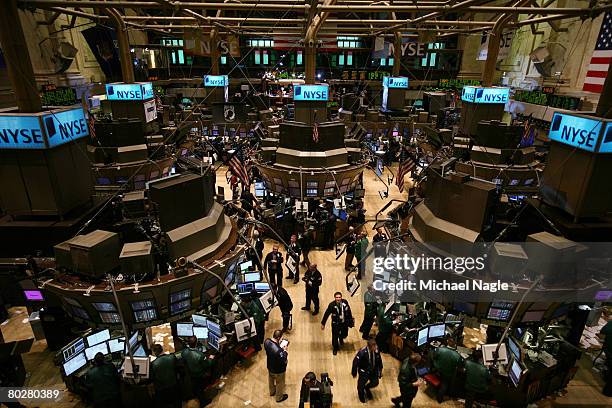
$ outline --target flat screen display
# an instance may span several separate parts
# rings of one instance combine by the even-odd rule
[[[522,369],[519,362],[515,360],[513,360],[511,366],[510,365],[509,375],[513,383],[517,388],[520,381],[522,374]]]
[[[193,323],[178,323],[176,327],[177,327],[177,335],[180,337],[189,337],[193,336]]]
[[[91,347],[100,343],[108,341],[110,338],[110,333],[108,329],[106,329],[99,332],[90,335],[86,337],[87,343],[88,346]]]
[[[76,355],[83,352],[85,348],[85,342],[83,338],[78,338],[62,349],[63,359],[65,361],[72,359]]]
[[[418,333],[417,346],[419,346],[419,347],[425,344],[428,340],[428,334],[429,328],[425,327],[425,328],[419,330]]]
[[[243,280],[245,283],[254,282],[259,282],[261,279],[261,274],[258,272],[253,272],[251,273],[246,273],[242,276],[244,277]]]
[[[65,375],[68,376],[72,374],[87,364],[87,360],[84,352],[81,352],[68,361],[63,364],[63,367]]]
[[[104,342],[85,349],[85,354],[87,358],[87,360],[93,360],[96,354],[99,352],[105,355],[106,355],[110,352],[108,352],[108,347],[106,342]]]
[[[237,285],[237,288],[238,294],[242,295],[249,294],[253,291],[254,287],[253,283],[241,283]]]
[[[219,337],[221,336],[221,328],[219,324],[210,320],[208,320],[207,323],[207,327],[210,333],[212,333]]]
[[[120,352],[125,350],[125,337],[120,337],[118,338],[112,339],[107,342],[110,353]]]
[[[240,263],[240,268],[241,272],[245,272],[245,271],[249,270],[249,268],[253,266],[253,262],[251,260],[244,262]]]
[[[500,309],[491,307],[488,312],[487,317],[489,319],[501,321],[507,321],[510,319],[511,315],[511,310],[507,309]]]
[[[437,338],[444,337],[445,333],[445,324],[437,324],[429,327],[429,331],[428,336],[430,338]]]
[[[192,320],[194,324],[195,325],[205,327],[207,326],[207,318],[204,316],[194,314],[193,316],[192,314]]]
[[[534,322],[541,321],[544,315],[545,311],[527,311],[524,315],[522,321],[523,322]]]
[[[520,347],[518,345],[514,339],[510,337],[508,337],[508,346],[511,352],[511,353],[514,357],[514,359],[520,361],[521,357]]]
[[[39,290],[24,290],[25,298],[29,301],[42,301],[45,299],[44,298],[41,291]]]
[[[270,290],[270,285],[266,282],[257,282],[259,283],[255,283],[255,290],[259,293],[265,293]]]
[[[135,350],[133,355],[136,357],[146,357],[147,355],[145,351],[143,346],[141,345]]]
[[[208,339],[208,328],[204,327],[193,327],[193,333],[195,337],[199,340]]]

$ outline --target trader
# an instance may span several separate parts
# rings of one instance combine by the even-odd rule
[[[400,391],[400,396],[391,399],[392,403],[397,407],[400,407],[400,403],[403,408],[410,408],[413,400],[418,392],[418,387],[422,384],[422,380],[418,378],[416,367],[421,360],[421,356],[417,353],[413,353],[404,359],[401,365],[398,376],[398,380]]]
[[[442,403],[444,397],[454,386],[457,370],[463,363],[463,359],[455,349],[455,341],[451,338],[447,338],[447,345],[436,349],[433,359],[433,365],[439,375],[441,383],[437,391],[437,399],[438,403]]]
[[[313,317],[319,313],[319,289],[322,283],[322,275],[317,268],[317,264],[310,264],[303,278],[301,279],[305,282],[306,300],[305,305],[301,310],[310,310],[311,300],[314,305],[314,310],[312,313]]]
[[[357,262],[358,273],[357,274],[357,279],[361,279],[365,273],[366,259],[368,243],[367,235],[364,231],[360,235],[355,247],[355,255]]]
[[[386,306],[384,304],[377,305],[378,319],[378,332],[376,336],[376,341],[382,353],[389,353],[390,341],[392,336],[393,328],[393,321],[391,317],[385,310]]]
[[[121,406],[120,389],[120,378],[114,365],[110,363],[106,363],[102,353],[98,352],[94,357],[93,366],[87,371],[85,383],[88,390],[90,391],[93,404],[95,408],[104,408],[117,406]]]
[[[365,403],[369,399],[373,399],[371,389],[377,386],[382,375],[383,366],[382,359],[374,338],[367,341],[367,346],[358,351],[353,361],[352,368],[352,377],[359,375],[357,383],[357,390],[360,402]]]
[[[301,243],[301,247],[303,256],[303,260],[301,264],[303,266],[310,267],[309,253],[312,247],[313,243],[313,239],[314,227],[311,226],[307,228],[302,236]]]
[[[330,315],[332,316],[332,339],[333,355],[336,355],[341,345],[343,345],[344,340],[348,335],[348,327],[354,327],[354,321],[349,303],[346,300],[342,299],[342,295],[339,291],[334,294],[334,300],[328,306],[324,314],[321,324],[321,329],[324,330],[326,322]]]
[[[364,318],[359,330],[362,334],[362,338],[367,341],[370,337],[370,332],[376,317],[377,311],[377,307],[378,303],[375,295],[374,288],[372,284],[368,285],[368,289],[364,295]]]
[[[275,295],[278,301],[278,304],[281,312],[283,325],[282,329],[283,333],[289,331],[290,329],[291,312],[293,307],[293,302],[286,289],[282,287],[278,288],[273,284],[272,288]]]
[[[352,262],[354,258],[355,254],[355,247],[357,240],[357,235],[354,230],[354,227],[350,226],[348,234],[346,238],[346,248],[345,263],[344,267],[347,272],[351,271],[353,268]]]
[[[269,280],[271,284],[276,283],[278,287],[282,287],[282,269],[283,257],[279,251],[279,246],[275,244],[273,248],[272,252],[268,253],[264,261],[264,269],[267,271]]]
[[[287,256],[291,258],[294,262],[295,269],[295,273],[288,269],[288,275],[285,279],[293,279],[293,283],[295,284],[299,283],[299,269],[300,265],[299,264],[300,260],[301,248],[297,241],[297,236],[293,233],[290,238],[290,242],[286,249],[287,251]]]
[[[311,408],[321,408],[320,394],[321,386],[321,382],[317,380],[315,373],[311,372],[308,372],[303,379],[302,382],[300,391],[299,408],[304,408],[305,403],[308,402]],[[311,390],[317,390],[317,392],[312,393]]]
[[[157,359],[151,361],[150,370],[150,377],[154,385],[157,407],[181,407],[181,400],[178,386],[177,371],[177,360],[174,354],[164,354],[162,345],[158,344],[154,344],[152,350]]]
[[[212,361],[206,358],[206,355],[201,351],[197,349],[197,339],[195,336],[191,336],[188,340],[187,346],[181,352],[181,358],[184,363],[191,382],[192,396],[203,401],[203,397],[202,393],[204,381],[206,375],[212,365]]]
[[[483,399],[489,389],[489,385],[491,380],[491,376],[488,369],[481,362],[481,352],[474,352],[470,358],[465,363],[465,372],[466,378],[465,385],[466,397],[465,408],[471,408],[475,399]]]
[[[376,231],[377,231],[372,240],[374,249],[374,257],[386,257],[386,247],[388,239],[387,235],[384,231],[382,227],[378,227]]]
[[[288,355],[286,346],[281,348],[280,343],[282,335],[282,330],[275,330],[271,339],[269,338],[265,340],[264,345],[267,357],[267,364],[270,396],[276,396],[276,402],[281,402],[287,399],[288,395],[284,393],[285,389],[285,375],[287,364],[287,359]]]
[[[248,295],[242,298],[242,305],[248,315],[247,318],[253,318],[255,325],[257,334],[254,340],[254,347],[256,351],[260,351],[265,337],[265,320],[266,318],[265,313],[259,301],[253,301],[252,295]]]

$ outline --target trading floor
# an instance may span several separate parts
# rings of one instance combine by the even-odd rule
[[[304,286],[302,282],[295,285],[289,280],[285,280],[286,287],[294,303],[293,316],[293,329],[283,336],[290,340],[286,384],[287,400],[278,404],[268,395],[268,390],[265,351],[261,351],[243,363],[235,366],[218,385],[221,390],[210,406],[215,407],[297,407],[300,383],[305,373],[311,371],[318,373],[327,372],[333,381],[334,407],[341,408],[361,406],[356,391],[356,381],[350,374],[352,361],[356,352],[365,345],[357,328],[350,329],[348,338],[337,356],[332,355],[329,322],[325,331],[321,331],[322,312],[315,316],[300,309],[304,301]],[[548,398],[537,403],[537,407],[571,407],[580,406],[603,407],[610,406],[612,400],[598,392],[602,385],[601,379],[590,370],[591,362],[587,354],[579,363],[580,368],[576,376],[569,384],[566,392],[554,398]],[[360,289],[353,298],[348,297],[345,285],[345,274],[343,268],[343,258],[336,260],[333,251],[314,250],[310,256],[311,262],[316,263],[323,276],[320,297],[322,310],[332,299],[334,291],[342,291],[351,306],[358,327],[363,318],[363,306]],[[29,376],[25,386],[50,387],[66,390],[61,376],[53,362],[53,353],[46,349],[44,341],[36,341],[31,352],[22,356]],[[399,394],[397,378],[400,361],[388,354],[383,354],[384,370],[380,385],[373,390],[374,400],[368,402],[367,407],[388,407],[392,405],[390,399]],[[23,308],[12,308],[10,319],[1,324],[2,332],[6,342],[33,337]],[[371,170],[367,170],[364,174],[366,216],[374,214],[387,203],[379,197],[380,183]],[[413,407],[463,407],[463,401],[447,400],[440,405],[423,385],[413,403]],[[66,391],[59,403],[37,403],[37,408],[49,406],[67,408],[87,406],[75,395]],[[278,308],[274,308],[266,325],[266,337],[270,336],[273,330],[281,327],[281,316]],[[482,334],[466,327],[465,343],[482,344]],[[225,177],[227,167],[223,166],[217,170],[217,185],[223,186],[227,184]],[[167,351],[171,337],[168,333],[160,333]],[[267,239],[264,254],[271,250],[274,241]],[[401,196],[396,192],[390,191],[389,200]]]

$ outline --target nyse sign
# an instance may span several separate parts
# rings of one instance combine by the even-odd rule
[[[387,88],[406,89],[408,89],[408,82],[409,82],[407,77],[384,77],[383,80],[383,86]]]
[[[228,75],[219,75],[215,76],[211,75],[205,75],[203,80],[204,86],[209,87],[224,87],[229,85]]]
[[[41,149],[52,148],[88,136],[89,132],[83,109],[77,107],[76,109],[27,115],[0,115],[0,149]]]
[[[556,112],[553,116],[549,133],[549,139],[587,151],[607,153],[612,152],[612,127],[609,123],[605,123],[601,118],[567,115]],[[598,142],[605,124],[605,130],[600,146]]]
[[[328,101],[329,92],[328,85],[294,85],[294,101]]]
[[[470,86],[464,86],[462,92],[462,100],[467,102],[483,104],[504,104],[508,102],[509,98],[509,88],[499,88],[495,87],[491,88],[476,87]]]
[[[143,83],[132,83],[128,84],[120,83],[114,83],[106,85],[107,100],[146,100],[154,97],[153,87],[151,82],[145,82]]]

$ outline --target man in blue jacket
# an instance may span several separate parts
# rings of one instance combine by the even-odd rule
[[[288,395],[284,393],[285,387],[285,376],[288,354],[285,346],[282,348],[280,344],[282,335],[282,330],[275,330],[271,339],[269,338],[265,340],[264,345],[267,357],[267,367],[269,374],[269,388],[270,396],[276,396],[276,402],[281,402],[287,399]]]
[[[383,366],[382,359],[375,340],[369,339],[366,347],[358,351],[353,361],[352,368],[352,377],[359,375],[357,383],[357,389],[360,402],[365,403],[369,399],[373,399],[371,389],[377,386],[382,375]]]

